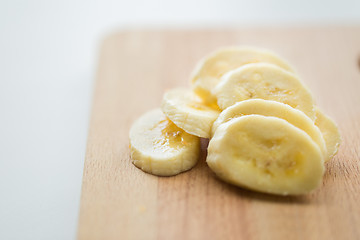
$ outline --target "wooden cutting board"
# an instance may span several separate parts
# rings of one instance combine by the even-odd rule
[[[318,27],[277,29],[269,28],[206,31],[123,31],[107,37],[101,47],[87,147],[84,171],[78,231],[78,239],[268,239],[360,239],[360,70],[360,27]],[[280,197],[248,191],[225,183],[217,179],[206,165],[206,141],[203,141],[202,157],[192,170],[173,177],[158,177],[144,173],[131,164],[129,153],[128,131],[133,121],[147,110],[159,107],[165,89],[189,85],[189,76],[196,63],[200,58],[219,47],[230,45],[250,45],[271,49],[289,61],[312,91],[319,106],[338,123],[343,139],[338,155],[326,165],[326,171],[322,187],[310,195],[298,197]]]

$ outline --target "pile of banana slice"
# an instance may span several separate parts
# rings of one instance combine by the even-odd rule
[[[167,91],[164,95],[161,107],[148,112],[135,121],[130,130],[130,139],[131,157],[134,165],[148,173],[163,176],[175,175],[190,169],[195,165],[199,158],[200,150],[200,138],[210,138],[206,162],[219,178],[229,183],[252,190],[279,195],[296,195],[309,193],[321,184],[325,168],[325,162],[329,160],[337,153],[341,140],[337,125],[315,105],[312,94],[287,63],[274,53],[262,49],[242,47],[238,48],[226,48],[216,51],[203,59],[194,70],[191,80],[192,89],[177,88]]]

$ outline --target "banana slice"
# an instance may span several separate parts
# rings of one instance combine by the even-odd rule
[[[181,88],[177,88],[169,91],[165,93],[163,99],[162,103],[161,108],[165,115],[172,121],[180,128],[186,132],[199,137],[206,138],[210,138],[211,128],[213,123],[216,119],[220,112],[217,105],[207,105],[203,103],[201,99],[190,90]]]
[[[319,147],[324,157],[328,156],[327,155],[327,151],[324,139],[318,127],[314,125],[314,122],[302,112],[287,105],[283,103],[278,102],[269,100],[257,99],[251,99],[249,100],[241,101],[227,108],[220,114],[218,118],[214,123],[212,129],[212,136],[220,124],[227,122],[232,119],[241,116],[254,114],[266,116],[270,116],[277,117],[283,119],[287,121],[296,127],[306,132]]]
[[[282,119],[274,117],[268,117],[257,115],[249,115],[236,118],[220,125],[209,143],[207,161],[210,168],[222,179],[233,184],[255,190],[268,193],[286,195],[295,195],[307,193],[315,189],[320,185],[324,171],[324,164],[321,152],[316,143],[303,131]]]
[[[268,100],[273,100],[287,104],[294,108],[298,109],[302,111],[313,120],[315,120],[314,106],[312,96],[310,92],[300,81],[296,76],[274,65],[266,63],[256,63],[245,65],[224,75],[221,81],[214,90],[218,104],[221,109],[225,109],[231,106],[237,102],[249,99],[258,98]]]
[[[261,49],[246,47],[239,48],[234,47],[230,48],[226,48],[220,49],[212,53],[199,62],[192,74],[191,78],[193,89],[196,93],[208,102],[217,101],[211,93],[220,80],[221,76],[228,72],[246,64],[250,63],[265,62],[274,64],[286,70],[293,72],[293,71],[289,64],[273,53],[269,51]]]
[[[185,132],[179,128],[167,118],[164,115],[160,109],[156,109],[148,112],[135,121],[130,130],[130,141],[131,157],[134,165],[148,173],[161,176],[172,176],[190,169],[195,165],[199,157],[200,151],[200,139]]]
[[[326,144],[328,154],[327,155],[326,159],[329,160],[335,156],[338,151],[339,147],[341,143],[341,136],[338,128],[335,122],[329,117],[325,114],[317,107],[315,109],[316,117],[315,124],[320,130],[321,131]]]

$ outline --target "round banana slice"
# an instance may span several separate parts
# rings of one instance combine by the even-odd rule
[[[315,109],[316,116],[315,125],[319,128],[322,133],[327,149],[327,153],[326,160],[330,160],[332,158],[337,154],[339,147],[341,143],[341,136],[338,128],[336,124],[330,117],[325,114],[317,107]]]
[[[201,98],[188,89],[178,88],[167,91],[164,95],[162,103],[161,108],[165,115],[172,121],[180,128],[186,132],[199,137],[206,138],[210,138],[211,128],[213,123],[216,119],[220,112],[217,105],[208,105],[202,102]]]
[[[325,158],[327,157],[327,151],[324,139],[321,132],[317,126],[315,126],[314,122],[302,112],[287,105],[283,103],[278,102],[269,100],[257,99],[251,99],[239,102],[227,108],[222,112],[214,123],[212,129],[212,136],[219,125],[228,121],[234,118],[246,115],[256,114],[258,115],[278,117],[287,121],[296,127],[306,132],[319,147],[322,153]]]
[[[320,149],[314,141],[303,131],[282,119],[274,117],[268,117],[257,115],[249,115],[233,119],[219,126],[209,143],[207,161],[210,168],[222,179],[232,184],[258,191],[275,194],[286,195],[297,195],[307,193],[315,189],[320,185],[324,171],[324,163]]]
[[[275,54],[267,50],[248,47],[230,47],[220,49],[212,53],[199,62],[192,74],[191,78],[193,89],[196,93],[208,102],[216,101],[211,92],[218,83],[223,75],[229,71],[249,63],[265,62],[274,64],[284,69],[293,72],[292,68],[283,60]]]
[[[221,109],[225,109],[240,101],[257,98],[268,100],[273,100],[287,104],[294,108],[298,109],[302,111],[313,120],[315,120],[315,116],[312,96],[310,92],[295,75],[280,68],[272,64],[264,63],[254,63],[245,65],[224,75],[221,81],[214,90],[218,104]]]
[[[130,130],[130,142],[131,156],[133,164],[145,172],[161,176],[172,176],[190,169],[196,164],[200,153],[200,139],[185,132],[179,128],[167,118],[164,115],[160,109],[156,109],[148,112],[135,121]]]

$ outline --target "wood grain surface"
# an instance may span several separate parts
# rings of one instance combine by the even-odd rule
[[[360,65],[360,27],[316,27],[312,28],[268,28],[225,30],[126,31],[114,34],[104,39],[100,53],[84,170],[78,231],[78,239],[277,239],[360,239]],[[271,49],[289,61],[312,91],[319,106],[339,124],[343,140],[338,155],[327,164],[323,184],[319,189],[311,194],[299,197],[281,197],[253,192],[232,186],[217,179],[206,165],[206,139],[202,143],[202,157],[192,170],[173,177],[158,177],[144,173],[130,163],[128,132],[133,121],[146,111],[158,107],[165,89],[181,86],[189,86],[189,76],[196,63],[200,58],[219,47],[230,45],[250,45]]]

